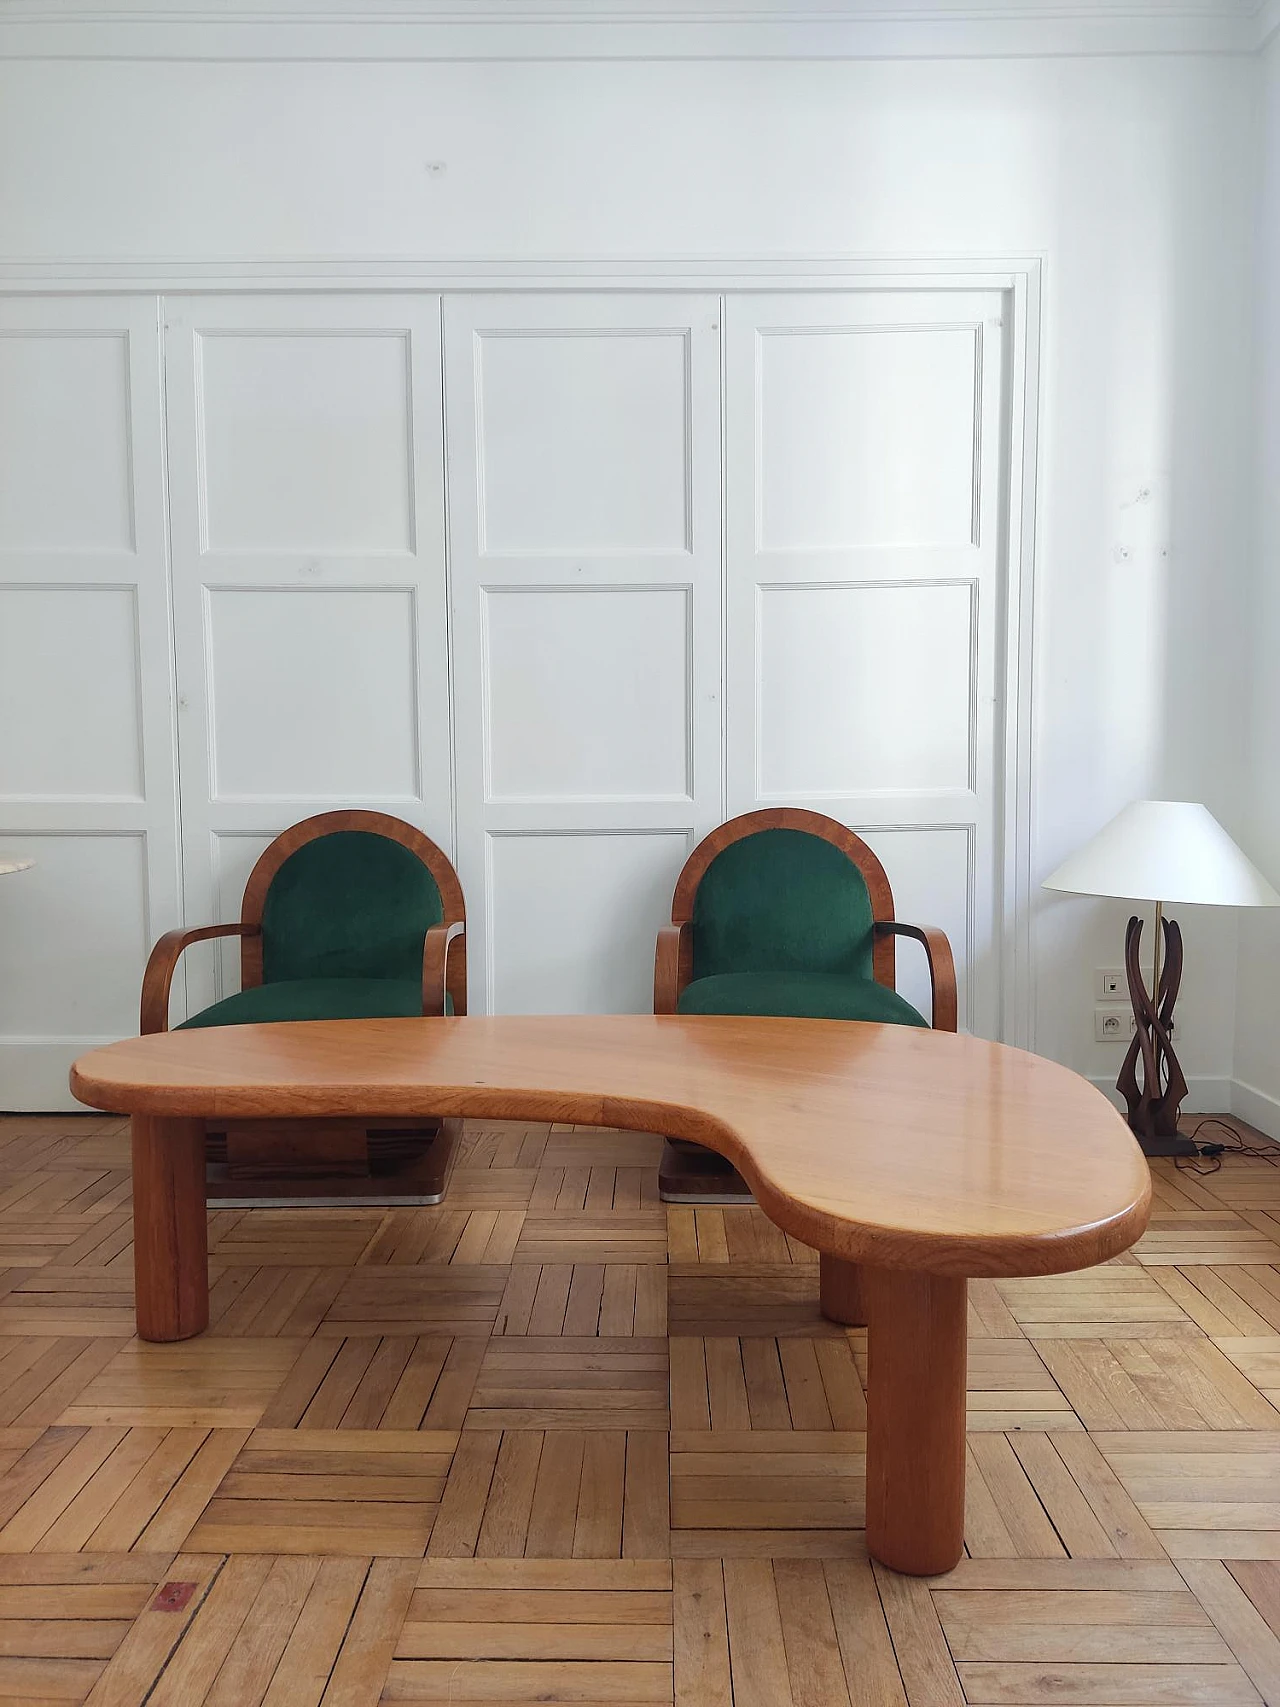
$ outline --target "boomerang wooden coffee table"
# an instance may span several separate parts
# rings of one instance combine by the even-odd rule
[[[1068,1070],[1027,1053],[961,1035],[912,1028],[798,1019],[624,1016],[400,1019],[293,1023],[160,1033],[95,1050],[75,1064],[70,1085],[83,1103],[132,1116],[137,1331],[151,1341],[196,1336],[209,1323],[203,1125],[210,1117],[467,1116],[576,1122],[657,1132],[707,1145],[733,1161],[774,1223],[821,1253],[822,1310],[834,1320],[869,1326],[866,1544],[874,1558],[904,1573],[931,1574],[952,1568],[963,1552],[967,1277],[1048,1274],[1093,1266],[1128,1248],[1145,1229],[1151,1190],[1147,1166],[1126,1125],[1099,1092]]]

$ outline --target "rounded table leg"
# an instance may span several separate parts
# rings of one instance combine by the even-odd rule
[[[932,1575],[952,1569],[962,1556],[964,1522],[967,1322],[967,1286],[965,1280],[922,1273],[863,1267],[863,1286],[869,1314],[867,1484],[867,1546],[872,1557],[894,1570],[913,1575]]]
[[[862,1283],[862,1266],[856,1263],[820,1253],[820,1307],[822,1315],[829,1320],[849,1326],[866,1326],[867,1318]]]
[[[132,1139],[134,1253],[137,1330],[143,1340],[170,1341],[196,1336],[207,1327],[209,1318],[205,1173],[205,1128],[202,1120],[164,1119],[135,1115],[131,1121]]]

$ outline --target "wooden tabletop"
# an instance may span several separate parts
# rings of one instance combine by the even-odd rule
[[[1147,1165],[1128,1128],[1102,1094],[1073,1072],[1037,1056],[971,1037],[905,1027],[797,1019],[648,1016],[535,1016],[328,1021],[176,1031],[120,1042],[81,1057],[71,1073],[71,1088],[82,1102],[115,1112],[212,1118],[424,1114],[549,1120],[648,1130],[703,1143],[733,1160],[771,1220],[810,1245],[847,1260],[961,1276],[1021,1275],[1067,1271],[1101,1262],[1133,1244],[1146,1225],[1151,1189]]]

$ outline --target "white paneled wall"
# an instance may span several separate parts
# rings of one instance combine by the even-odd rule
[[[901,917],[946,925],[957,956],[961,1025],[995,1036],[1000,990],[993,932],[999,904],[1000,689],[1007,546],[1006,311],[1002,293],[860,291],[732,296],[726,307],[727,741],[729,811],[774,804],[804,805],[868,830],[887,867]],[[900,945],[900,989],[927,1009],[927,979],[919,951]]]
[[[940,288],[738,294],[641,291],[274,293],[8,302],[0,319],[0,847],[35,854],[36,872],[0,881],[0,1106],[60,1106],[68,1061],[91,1040],[131,1032],[147,944],[165,927],[235,918],[246,874],[268,839],[296,819],[343,804],[378,806],[419,823],[455,857],[468,899],[474,1011],[643,1010],[650,1003],[653,941],[686,852],[726,815],[769,803],[810,805],[864,829],[891,872],[902,916],[943,924],[956,947],[968,1024],[994,1033],[998,999],[1007,512],[1017,482],[1002,403],[1010,358],[1004,294]],[[236,955],[197,950],[174,1010],[237,987]],[[925,975],[906,947],[899,987],[927,1007]]]
[[[246,873],[266,842],[283,827],[314,813],[353,804],[383,808],[417,823],[448,849],[452,842],[447,625],[443,532],[440,304],[434,295],[192,298],[168,301],[166,315],[166,368],[185,893],[187,920],[236,917]],[[193,1010],[239,983],[235,948],[188,954],[188,1000]]]
[[[671,885],[690,847],[721,818],[721,611],[720,298],[713,296],[468,296],[445,302],[450,556],[453,603],[459,871],[471,903],[472,976],[477,1005],[510,1011],[642,1009],[652,1001],[652,939],[669,910]]]
[[[36,859],[35,869],[0,879],[0,1107],[54,1107],[67,1103],[66,1069],[85,1044],[134,1032],[139,984],[150,938],[179,916],[179,887],[157,300],[108,297],[0,300],[0,849]]]

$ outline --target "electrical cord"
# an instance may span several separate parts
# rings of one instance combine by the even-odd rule
[[[1273,1166],[1280,1166],[1280,1145],[1269,1143],[1249,1143],[1241,1131],[1227,1121],[1211,1115],[1200,1120],[1186,1136],[1199,1146],[1195,1157],[1180,1156],[1174,1159],[1177,1170],[1207,1176],[1221,1170],[1223,1155],[1247,1159],[1261,1160]],[[1207,1128],[1216,1128],[1226,1135],[1226,1141],[1211,1141],[1200,1145],[1198,1136]]]

